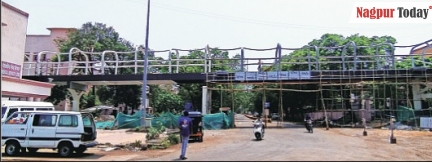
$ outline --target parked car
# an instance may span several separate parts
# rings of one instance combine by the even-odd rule
[[[272,113],[271,118],[274,120],[278,119],[279,117],[278,113]]]
[[[31,112],[25,111],[18,111],[20,112],[15,112],[2,123],[1,130],[2,134],[1,145],[6,145],[5,150],[5,155],[16,155],[27,150],[32,153],[36,152],[39,148],[57,149],[60,156],[66,157],[71,155],[74,150],[77,154],[81,154],[89,147],[93,147],[97,145],[96,139],[97,135],[96,127],[91,113],[53,111],[35,111]]]
[[[41,102],[21,101],[2,101],[2,112],[1,110],[2,116],[2,122],[11,115],[15,112],[20,111],[54,111],[55,109],[53,104],[48,102]]]

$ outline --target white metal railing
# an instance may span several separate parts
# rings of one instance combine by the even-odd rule
[[[424,68],[431,63],[425,61],[425,57],[432,57],[432,53],[426,53],[426,50],[432,48],[430,44],[431,40],[422,43],[410,46],[394,46],[389,43],[384,43],[376,45],[364,46],[358,46],[352,41],[345,45],[336,47],[328,47],[306,46],[299,48],[282,48],[279,43],[275,48],[259,49],[255,49],[243,47],[227,49],[217,49],[223,51],[241,50],[241,58],[216,58],[210,50],[215,49],[208,46],[204,48],[191,50],[179,49],[175,49],[159,51],[149,51],[152,53],[159,53],[168,52],[168,59],[149,59],[148,68],[153,68],[168,67],[167,73],[173,73],[172,69],[175,68],[175,73],[179,73],[180,67],[202,67],[202,73],[207,73],[212,72],[212,68],[216,66],[228,65],[233,66],[240,66],[240,71],[244,71],[244,66],[255,65],[267,65],[274,66],[277,72],[281,70],[281,66],[285,64],[298,65],[307,65],[307,70],[312,71],[318,71],[323,65],[334,64],[340,64],[343,70],[351,69],[356,70],[358,64],[372,64],[374,68],[381,69],[383,64],[388,65],[387,69],[396,69],[395,64],[398,60],[397,58],[405,58],[410,57],[414,67],[416,67],[415,62],[415,56],[421,56],[421,61],[416,59],[422,63]],[[135,51],[119,52],[108,50],[101,52],[86,52],[76,48],[71,48],[68,53],[62,53],[47,51],[38,52],[36,61],[32,61],[30,56],[26,56],[27,60],[23,65],[23,75],[90,75],[90,72],[96,73],[102,75],[108,74],[107,70],[113,71],[114,76],[118,74],[120,69],[132,69],[134,74],[139,74],[139,69],[143,69],[144,61],[143,56],[144,50],[137,47]],[[416,47],[424,44],[427,45],[420,54],[399,55],[395,56],[394,53],[395,48]],[[245,50],[258,51],[275,51],[275,56],[270,56],[259,58],[245,58]],[[282,51],[291,50],[298,50],[306,48],[308,52],[307,56],[297,57],[292,56],[282,57]],[[185,59],[180,57],[180,52],[190,52],[192,51],[201,51],[205,55],[200,58]],[[341,56],[319,56],[320,49],[342,49]],[[356,52],[362,48],[376,48],[375,54],[361,55]],[[57,56],[57,60],[53,61],[42,61],[40,57],[44,54]],[[386,46],[389,53],[386,55],[379,54],[380,50],[382,46]],[[255,63],[258,61],[265,61],[274,60],[274,63]],[[128,54],[133,54],[133,58],[124,58]],[[230,63],[218,63],[215,61],[227,61]],[[349,48],[352,51],[350,55],[346,54]],[[316,54],[312,55],[311,50]],[[189,62],[197,62],[195,63],[187,63]]]

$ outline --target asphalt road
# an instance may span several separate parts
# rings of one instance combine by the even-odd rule
[[[235,129],[226,130],[222,136],[224,140],[209,148],[202,149],[199,145],[191,144],[191,147],[187,151],[187,161],[286,161],[290,160],[295,161],[291,158],[299,158],[306,157],[298,160],[319,160],[317,159],[310,158],[316,151],[314,150],[319,150],[318,146],[325,146],[324,139],[319,136],[324,133],[320,129],[316,129],[314,133],[307,133],[303,126],[289,125],[284,125],[289,128],[267,128],[264,139],[259,141],[255,139],[253,132],[252,123],[248,121],[237,122],[237,128]],[[173,153],[158,158],[142,160],[145,161],[177,161],[180,153]],[[331,150],[327,150],[328,155],[337,154]]]
[[[277,128],[274,121],[266,131],[264,139],[260,141],[255,140],[253,133],[252,122],[248,119],[235,120],[237,128],[226,130],[205,130],[204,142],[200,143],[196,142],[191,142],[188,147],[186,157],[188,157],[187,161],[428,161],[432,160],[432,132],[408,131],[395,131],[398,143],[396,144],[390,144],[388,140],[390,131],[377,129],[368,131],[368,136],[362,136],[362,129],[340,128],[331,128],[329,131],[324,128],[315,128],[313,133],[307,133],[303,125],[297,125],[284,123],[284,128]],[[10,161],[179,161],[180,149],[179,144],[165,150],[151,150],[137,152],[123,151],[100,152],[98,149],[89,150],[85,156],[75,156],[71,158],[61,158],[52,150],[38,152],[36,155],[26,155],[7,160]]]
[[[369,131],[370,137],[363,137],[361,129],[331,129],[327,131],[323,128],[316,128],[313,133],[307,133],[303,126],[288,124],[284,124],[284,128],[267,128],[264,139],[260,141],[256,141],[252,133],[251,122],[248,120],[236,123],[238,128],[227,130],[223,133],[221,140],[217,140],[213,143],[206,142],[210,147],[198,144],[194,144],[188,149],[186,157],[188,157],[187,161],[428,161],[432,160],[432,149],[422,150],[412,153],[417,149],[415,144],[404,143],[405,139],[401,137],[400,143],[396,144],[390,144],[387,139],[387,135],[377,135],[373,131]],[[179,157],[180,151],[160,157],[151,159],[146,159],[141,161],[179,161]],[[430,135],[424,143],[429,142],[429,144],[431,139]],[[343,133],[338,131],[343,130]]]

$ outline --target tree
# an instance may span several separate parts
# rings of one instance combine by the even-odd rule
[[[135,49],[133,44],[125,39],[119,37],[119,33],[115,31],[113,27],[109,27],[102,23],[93,23],[90,22],[83,24],[81,28],[75,31],[71,31],[68,35],[67,39],[61,39],[55,40],[59,47],[60,52],[69,52],[70,49],[74,47],[87,52],[101,52],[107,50],[111,50],[119,52],[134,51]],[[96,105],[97,93],[101,98],[101,102],[107,104],[112,104],[117,105],[120,103],[124,103],[129,106],[136,108],[141,104],[141,86],[137,85],[131,85],[129,86],[102,86],[100,91],[96,91],[94,86],[91,94],[86,94],[81,97],[81,102],[83,107],[90,107]],[[88,53],[83,54],[72,55],[72,59],[78,61],[85,61],[85,54],[90,62],[90,66],[101,60],[101,55],[97,55]],[[70,96],[65,87],[60,87],[52,90],[54,96],[50,96],[49,100],[54,101],[58,101],[64,99],[62,95],[58,96],[62,91],[66,96]],[[119,55],[119,60],[126,60],[134,57],[134,53],[123,53]],[[130,74],[134,72],[134,68],[119,68],[118,74]],[[105,74],[114,74],[114,68],[105,68]],[[114,55],[107,55],[105,60],[115,60]],[[85,69],[74,69],[73,73],[83,73]],[[60,59],[63,61],[69,60],[68,56],[62,55]],[[140,52],[137,58],[143,58],[144,54]],[[125,63],[123,61],[120,65],[130,65],[134,63]],[[93,69],[89,69],[90,76],[94,74]],[[56,55],[52,60],[57,61],[58,59]],[[116,63],[107,63],[107,65],[113,65]],[[80,66],[84,66],[81,62]]]
[[[246,111],[254,111],[257,106],[253,105],[257,100],[261,100],[257,98],[256,99],[257,93],[258,92],[249,92],[250,86],[246,85],[236,84],[231,85],[223,84],[211,84],[210,87],[217,88],[221,88],[221,90],[213,90],[212,93],[211,113],[219,112],[219,108],[224,107],[229,107],[234,110],[233,111],[238,113]],[[245,91],[237,91],[240,90],[242,89]],[[231,91],[232,88],[235,91]]]
[[[185,83],[180,85],[179,94],[185,102],[191,102],[196,110],[202,108],[202,87],[206,85],[202,83],[195,83],[191,84]],[[217,91],[212,91],[212,101],[211,112],[217,112],[220,107],[230,106],[232,106],[232,102],[231,95],[228,91],[222,91],[223,102],[221,106],[220,103],[220,93]],[[233,69],[240,66],[240,61],[224,60],[212,60],[211,72],[222,71],[233,72]],[[229,59],[229,53],[225,51],[222,51],[217,48],[211,48],[210,51],[210,57],[214,59]],[[204,66],[188,66],[186,67],[179,67],[179,73],[204,73]],[[205,53],[201,51],[190,51],[187,56],[180,56],[181,59],[205,59]],[[181,64],[204,64],[204,61],[181,61],[180,65]],[[225,88],[229,88],[226,86],[218,85],[214,87],[220,86]],[[173,55],[172,58],[176,58],[178,56]],[[238,54],[236,57],[237,58],[241,57]]]
[[[92,107],[96,105],[97,107],[97,105],[101,105],[101,103],[97,96],[92,92],[94,90],[90,90],[90,91],[86,96],[82,96],[80,99],[80,108],[83,109]]]
[[[310,56],[312,56],[311,63],[312,70],[343,70],[343,65],[339,63],[320,63],[318,69],[315,64],[316,60],[314,59],[316,55],[315,48],[312,46],[323,47],[339,47],[337,48],[319,48],[319,57],[338,56],[342,56],[343,52],[343,48],[342,46],[346,45],[352,41],[358,46],[363,46],[376,45],[387,42],[387,43],[394,44],[396,43],[396,39],[390,36],[374,36],[370,38],[357,34],[346,37],[336,34],[325,34],[319,39],[315,39],[307,44],[312,47],[308,47],[295,51],[288,55],[283,56],[282,62],[308,62],[308,59],[293,59],[299,57],[304,57],[308,56],[308,50],[310,50]],[[377,63],[369,64],[365,62],[360,62],[363,60],[368,60],[370,61],[375,59],[371,57],[365,58],[361,57],[363,58],[358,58],[357,69],[366,69],[377,68]],[[356,52],[357,56],[375,55],[376,47],[368,47],[364,48],[357,47]],[[308,64],[282,64],[282,70],[308,70]],[[389,55],[392,49],[387,45],[383,45],[378,47],[378,55]],[[354,64],[348,62],[353,61],[352,57],[348,58],[345,58],[346,64],[346,70],[354,68]],[[354,48],[350,46],[346,48],[345,56],[353,56],[354,52]],[[332,61],[336,61],[340,62],[343,61],[339,58],[320,58],[319,62]],[[384,60],[379,60],[380,65],[386,65],[388,61]]]
[[[113,27],[107,27],[106,24],[96,22],[95,24],[90,22],[83,24],[81,28],[75,31],[71,31],[68,35],[67,39],[59,39],[55,40],[59,47],[60,52],[68,52],[71,48],[75,47],[84,51],[91,52],[89,51],[100,52],[107,50],[111,50],[121,52],[134,50],[134,45],[130,42],[125,39],[119,37],[119,33],[115,31]],[[87,55],[89,61],[101,61],[101,55],[92,55],[87,53],[82,55],[73,55],[73,60],[84,61],[85,59],[84,55]],[[106,56],[110,61],[115,59],[113,55]],[[75,69],[74,72],[83,72],[84,70],[79,69]],[[93,69],[89,69],[90,74],[93,74]],[[125,54],[122,54],[119,56],[124,58]],[[61,60],[68,60],[67,56]],[[109,65],[113,65],[115,63],[106,63]],[[113,70],[107,68],[112,74]],[[90,62],[90,66],[92,66],[94,62]]]
[[[202,103],[202,87],[206,84],[200,83],[184,83],[180,84],[178,96],[181,97],[183,103],[180,109],[183,109],[184,102],[191,102],[194,108],[200,110]],[[226,71],[231,72],[240,70],[240,60],[232,61],[234,60],[212,60],[212,71]],[[220,104],[220,98],[218,98],[220,94],[216,91],[212,91],[212,108],[214,112],[219,110],[220,107],[224,106],[232,106],[231,92],[223,91],[223,97],[224,97],[222,106]],[[166,95],[171,93],[168,91],[160,91],[160,87],[154,87],[152,86],[150,91],[151,95],[151,104],[155,107],[155,111],[161,110],[158,108],[156,108],[158,98],[163,96],[166,100],[170,99],[175,101],[176,96]],[[179,67],[179,73],[204,73],[204,66],[188,66],[186,67]],[[211,58],[218,59],[229,59],[229,53],[225,51],[222,51],[216,48],[212,48],[214,49],[210,49],[210,54]],[[182,59],[205,59],[205,53],[201,51],[196,50],[192,50],[185,56],[178,56]],[[180,65],[189,64],[204,64],[204,60],[196,61],[180,61]],[[242,106],[248,107],[250,101],[246,101],[248,102],[235,103],[235,108]],[[161,73],[165,73],[169,72],[168,67],[162,67],[155,70]],[[169,62],[155,61],[148,64],[157,64],[168,65]],[[237,96],[241,94],[236,94],[236,99],[241,97],[245,100],[251,100],[249,98],[242,96]],[[177,57],[174,53],[170,53],[172,59],[177,59]],[[177,67],[173,67],[171,72],[176,72]],[[171,61],[172,66],[176,64],[176,61]],[[232,58],[240,58],[240,55],[237,55]]]
[[[172,111],[173,109],[178,110],[182,110],[184,106],[184,102],[179,95],[174,94],[165,92],[167,93],[162,93],[157,97],[154,99],[155,103],[153,105],[155,109],[159,112],[163,112]]]
[[[69,91],[67,90],[67,86],[63,85],[55,85],[51,90],[51,95],[43,101],[54,103],[52,104],[56,105],[58,104],[62,101],[66,100],[70,95]]]
[[[182,83],[181,85],[180,83],[179,91],[178,95],[181,97],[184,102],[191,102],[193,106],[194,110],[195,109],[201,110],[200,109],[202,105],[202,86],[204,86],[204,84],[202,83]]]
[[[324,34],[319,39],[315,39],[308,43],[308,47],[293,51],[292,53],[283,55],[282,58],[282,62],[290,62],[294,64],[282,64],[281,67],[282,71],[305,71],[309,70],[308,64],[295,64],[296,63],[309,63],[308,59],[294,59],[298,57],[306,57],[309,55],[312,57],[310,62],[311,66],[311,70],[349,70],[354,68],[353,57],[349,57],[354,55],[354,49],[351,45],[347,47],[344,54],[343,47],[352,41],[357,45],[356,54],[358,56],[368,56],[375,55],[377,48],[378,50],[378,55],[390,55],[393,49],[388,45],[382,45],[378,47],[358,47],[360,46],[379,45],[377,44],[385,43],[396,44],[396,39],[390,36],[378,36],[368,37],[355,34],[347,37],[337,34]],[[317,101],[317,97],[321,97],[319,93],[293,92],[284,91],[282,92],[284,110],[289,107],[291,108],[291,113],[298,114],[315,110],[321,110],[322,106],[321,101]],[[333,99],[332,101],[326,100],[326,105],[331,106],[332,102],[336,102],[345,104],[349,104],[349,101],[344,101],[341,99],[348,99],[350,94],[349,86],[328,87],[327,88],[334,91],[330,92],[324,91],[324,99]],[[374,61],[375,58],[371,57],[358,57],[356,69],[375,69],[388,67],[391,63],[388,58],[382,57],[376,62],[364,62],[367,61]],[[278,105],[273,105],[279,101],[278,91],[266,91],[266,97],[267,101],[271,102],[270,110],[276,112]],[[315,90],[319,89],[319,85],[308,84],[310,85],[283,85],[282,88],[287,89],[310,90]],[[256,92],[255,100],[254,104],[259,112],[262,107],[262,103],[261,99],[264,92]],[[346,61],[345,66],[339,63],[323,63],[326,62],[333,61],[341,62],[341,58],[322,58],[325,57],[342,56],[343,54],[346,56],[345,61]],[[316,62],[315,57],[317,55],[313,46],[322,47],[338,47],[336,48],[319,48],[319,67],[316,67],[315,62]],[[262,69],[269,71],[275,71],[275,66],[268,66]],[[279,85],[275,84],[267,84],[266,88],[279,88]],[[351,106],[342,106],[346,109]],[[261,88],[261,86],[257,86],[254,88]],[[340,90],[344,88],[344,92]]]

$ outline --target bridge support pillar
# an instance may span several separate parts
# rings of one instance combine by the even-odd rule
[[[417,84],[412,84],[412,90],[413,98],[414,108],[415,110],[419,110],[422,109],[422,101],[421,96],[423,93],[420,88],[420,84],[416,83]]]
[[[69,86],[68,90],[71,94],[72,98],[72,111],[79,111],[79,104],[81,96],[87,91],[87,85],[80,84],[72,82],[68,82],[68,86]]]
[[[71,93],[72,97],[72,111],[74,111],[78,112],[79,110],[79,104],[81,96],[84,94],[84,91],[77,90],[70,88],[68,88],[68,91]]]
[[[208,95],[208,91],[207,86],[202,86],[202,113],[203,115],[207,114],[208,103],[207,99]]]

